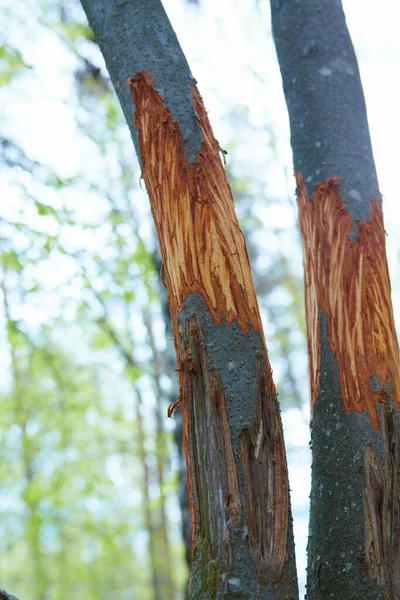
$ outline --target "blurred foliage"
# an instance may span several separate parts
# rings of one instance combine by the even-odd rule
[[[176,374],[167,369],[168,359],[153,228],[147,198],[140,186],[131,140],[92,34],[77,2],[45,1],[20,5],[5,2],[2,21],[9,23],[0,46],[0,80],[7,106],[17,106],[21,120],[6,109],[0,147],[5,202],[0,213],[0,337],[1,369],[0,388],[0,584],[23,600],[79,600],[183,598],[187,571],[181,537],[177,487],[179,465],[178,452],[173,443],[173,422],[166,420],[166,408]],[[240,152],[240,141],[236,136],[227,146],[227,173],[236,197],[238,213],[248,244],[274,372],[283,407],[303,405],[305,387],[304,363],[300,369],[299,353],[304,354],[304,323],[300,274],[292,267],[291,256],[299,247],[287,242],[288,223],[272,226],[264,218],[272,209],[293,210],[287,201],[269,197],[256,173],[248,173]],[[67,128],[59,118],[57,142],[50,153],[28,128],[40,114],[45,129],[51,114],[37,108],[48,99],[46,92],[69,120]],[[233,136],[239,122],[244,139],[259,137],[274,159],[274,135],[262,126],[256,132],[244,107],[233,106],[227,111],[226,123]],[[60,78],[49,94],[45,85],[55,72]],[[292,226],[288,238],[297,238]]]
[[[0,86],[8,85],[15,76],[17,76],[20,72],[30,68],[24,61],[21,54],[18,50],[6,45],[0,45]]]

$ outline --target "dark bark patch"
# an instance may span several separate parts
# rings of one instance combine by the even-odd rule
[[[334,174],[342,179],[341,192],[345,205],[352,215],[355,228],[358,220],[368,220],[370,198],[380,198],[370,138],[364,97],[356,58],[346,23],[341,0],[303,0],[299,1],[271,0],[271,11],[273,31],[288,109],[295,171],[301,173],[310,198],[316,185]]]

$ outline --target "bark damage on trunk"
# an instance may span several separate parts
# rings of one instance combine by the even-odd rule
[[[390,297],[390,283],[385,248],[385,235],[381,201],[377,199],[370,201],[370,219],[357,221],[358,234],[355,239],[352,215],[346,208],[340,194],[338,178],[330,178],[316,185],[310,200],[301,175],[297,172],[296,177],[300,226],[302,235],[305,282],[305,296],[312,412],[318,396],[321,377],[321,314],[326,319],[326,337],[337,364],[341,401],[345,412],[367,413],[374,432],[363,450],[364,489],[365,549],[360,558],[366,561],[369,576],[385,593],[384,599],[400,598],[400,508],[399,504],[400,466],[400,454],[398,443],[400,436],[400,422],[398,412],[400,401],[399,352]]]
[[[218,143],[214,138],[204,106],[196,86],[192,83],[194,111],[201,131],[203,142],[194,162],[188,162],[179,126],[165,107],[149,73],[142,72],[129,81],[136,106],[135,123],[138,130],[142,161],[142,171],[150,198],[164,263],[171,310],[181,312],[188,294],[201,294],[205,299],[215,322],[220,323],[224,314],[228,324],[237,320],[243,329],[249,329],[251,323],[256,331],[261,332],[262,328],[245,244],[235,213],[232,195],[220,160]]]
[[[400,475],[400,452],[396,442],[400,437],[400,422],[398,415],[394,416],[390,408],[386,406],[386,410],[380,412],[380,428],[383,440],[382,460],[380,460],[374,444],[369,444],[364,453],[365,484],[364,499],[366,525],[365,532],[365,550],[369,576],[386,592],[385,598],[400,598],[400,514],[399,497]]]
[[[143,71],[128,79],[136,109],[134,118],[138,133],[143,176],[149,195],[160,244],[175,335],[191,513],[193,528],[190,598],[298,598],[287,471],[279,408],[269,363],[244,239],[238,224],[231,192],[202,100],[192,82],[193,106],[203,141],[194,161],[188,160],[179,125],[171,116],[154,84],[150,73]]]
[[[400,391],[399,352],[390,297],[390,283],[385,250],[385,236],[381,201],[376,199],[370,202],[370,220],[358,222],[358,235],[355,240],[350,237],[353,227],[351,214],[345,207],[339,191],[339,179],[331,178],[317,184],[310,200],[301,174],[296,174],[300,226],[302,235],[305,284],[306,317],[308,332],[309,368],[311,387],[311,407],[313,407],[318,394],[320,374],[320,342],[319,327],[321,310],[327,314],[328,334],[331,351],[335,354],[339,371],[341,396],[345,411],[368,412],[374,429],[378,429],[379,425],[376,404],[384,402],[389,394],[400,407]]]
[[[400,598],[399,555],[400,528],[399,513],[400,490],[399,483],[400,415],[398,347],[394,328],[386,257],[381,199],[370,138],[364,97],[357,61],[340,0],[302,0],[298,2],[270,0],[273,31],[289,115],[294,168],[297,174],[298,200],[303,248],[312,411],[312,477],[308,547],[307,600],[360,600],[383,600]]]

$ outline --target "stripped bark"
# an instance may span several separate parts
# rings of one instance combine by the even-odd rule
[[[219,147],[214,137],[197,86],[192,82],[193,107],[203,141],[194,162],[188,162],[178,123],[171,116],[154,84],[150,73],[143,71],[128,80],[136,106],[135,121],[139,134],[140,153],[142,161],[142,172],[150,199],[165,269],[171,312],[182,312],[187,296],[199,294],[205,299],[214,321],[220,324],[224,315],[227,322],[237,321],[242,329],[249,330],[252,324],[256,331],[261,332],[262,328],[245,245],[234,210],[232,195],[219,156]]]
[[[337,359],[342,400],[346,412],[368,412],[373,428],[379,429],[377,404],[385,401],[386,395],[392,393],[397,405],[400,399],[399,353],[390,298],[390,284],[385,249],[385,234],[383,224],[381,201],[374,199],[370,205],[370,219],[358,221],[358,240],[350,239],[352,224],[351,214],[345,207],[339,191],[339,180],[329,179],[315,186],[313,197],[309,199],[302,178],[298,174],[298,203],[303,244],[306,306],[309,340],[311,403],[312,408],[318,395],[320,368],[319,316],[322,310],[327,315],[330,346]]]
[[[364,98],[356,59],[347,28],[340,0],[305,0],[300,3],[271,0],[273,29],[289,114],[303,248],[303,252],[312,413],[312,445],[313,455],[307,598],[314,600],[334,597],[338,600],[400,599],[400,409],[399,351],[394,327],[381,201],[370,141]]]
[[[245,244],[234,210],[233,200],[204,106],[179,45],[159,0],[124,2],[84,0],[83,4],[105,60],[133,134],[150,200],[160,245],[173,323],[178,366],[192,528],[192,563],[189,596],[191,600],[235,597],[284,600],[298,597],[287,471],[279,409],[269,363]]]

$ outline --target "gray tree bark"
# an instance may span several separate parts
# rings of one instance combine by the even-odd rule
[[[400,486],[400,433],[398,349],[391,305],[381,201],[372,151],[363,92],[357,63],[340,0],[271,0],[273,31],[289,115],[303,248],[312,410],[312,449],[313,457],[310,526],[308,548],[307,600],[400,599]]]
[[[82,0],[83,5],[103,55],[132,133],[150,199],[159,241],[173,324],[177,358],[192,527],[192,558],[189,598],[202,600],[238,597],[242,599],[285,600],[298,597],[287,471],[280,415],[244,241],[234,211],[233,200],[203,103],[177,39],[159,0]]]

